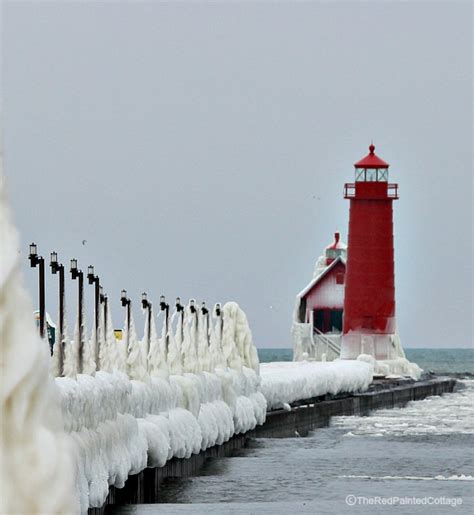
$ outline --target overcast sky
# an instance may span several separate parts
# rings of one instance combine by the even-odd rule
[[[295,295],[311,280],[314,262],[337,228],[347,241],[348,203],[342,196],[343,184],[353,180],[353,163],[365,155],[372,138],[379,156],[390,163],[391,181],[400,183],[400,200],[395,203],[396,292],[399,330],[405,347],[462,347],[472,343],[472,41],[472,3],[338,2],[276,3],[32,2],[4,2],[3,23],[3,95],[5,166],[14,218],[22,236],[26,282],[36,300],[37,271],[27,268],[27,243],[37,241],[41,253],[57,250],[62,261],[76,256],[84,269],[93,263],[113,301],[115,327],[122,326],[123,313],[119,303],[120,289],[127,288],[135,302],[136,326],[142,332],[142,315],[138,307],[139,294],[146,289],[157,304],[160,295],[214,301],[236,300],[248,314],[257,347],[291,347],[290,327]],[[56,278],[47,272],[48,310],[56,318]],[[70,321],[75,305],[76,284],[67,280]],[[92,287],[87,286],[88,313],[92,314]]]

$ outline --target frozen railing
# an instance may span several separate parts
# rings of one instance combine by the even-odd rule
[[[325,336],[325,334],[315,327],[313,327],[313,339],[315,338],[321,342],[326,348],[326,350],[330,350],[334,353],[339,356],[340,354],[341,347],[335,342],[329,338]]]

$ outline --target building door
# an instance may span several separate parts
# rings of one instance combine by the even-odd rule
[[[330,331],[332,331],[336,330],[342,332],[343,324],[343,310],[331,310],[330,317]]]
[[[324,324],[325,320],[324,311],[326,310],[320,309],[317,309],[313,310],[313,324],[314,328],[320,330],[318,331],[324,332]]]

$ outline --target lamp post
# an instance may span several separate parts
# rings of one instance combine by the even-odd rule
[[[107,294],[104,293],[103,288],[104,287],[100,286],[100,302],[103,306],[103,310],[104,330],[104,341],[107,337],[108,325],[108,298]]]
[[[176,311],[180,314],[181,320],[181,340],[183,339],[184,335],[184,325],[183,327],[184,321],[184,307],[181,303],[181,300],[179,296],[178,298],[177,296],[175,305]]]
[[[127,291],[122,289],[121,294],[121,302],[122,306],[127,308],[126,316],[127,324],[126,346],[127,351],[128,353],[129,337],[130,332],[131,314],[131,301],[127,296]]]
[[[59,271],[59,337],[55,344],[60,346],[58,348],[59,370],[59,376],[62,377],[64,372],[63,368],[64,362],[64,341],[65,333],[64,335],[65,327],[65,273],[63,264],[58,263],[58,259],[57,252],[52,252],[50,255],[50,265],[52,274],[56,275]]]
[[[96,366],[96,370],[100,370],[100,364],[99,351],[100,345],[99,338],[99,334],[100,312],[99,314],[100,306],[100,281],[99,276],[94,274],[94,266],[90,265],[89,264],[87,276],[89,285],[95,284],[95,307],[94,311],[95,319],[95,350],[94,348]]]
[[[79,342],[77,367],[78,373],[82,373],[83,369],[83,356],[84,352],[83,343],[83,304],[84,284],[83,279],[84,279],[82,270],[79,270],[77,264],[77,259],[73,258],[70,262],[70,268],[71,276],[72,280],[78,280],[78,322]]]
[[[35,243],[31,243],[29,247],[29,255],[30,265],[33,269],[39,264],[39,308],[40,316],[39,323],[40,335],[44,340],[45,334],[45,276],[44,259],[42,256],[38,256],[37,250],[37,246]],[[51,353],[52,355],[52,349],[50,349]]]
[[[223,340],[222,339],[223,327],[223,321],[221,305],[220,303],[216,303],[214,309],[215,315],[218,319],[219,321],[219,341]]]
[[[206,302],[202,302],[201,309],[205,322],[205,332],[208,343],[209,346],[209,311],[206,306]]]
[[[147,341],[146,356],[148,361],[148,357],[151,345],[151,332],[152,310],[152,303],[148,300],[146,292],[142,292],[142,307],[147,310],[147,317],[148,326]]]
[[[165,296],[161,295],[160,298],[160,309],[165,312],[165,338],[166,352],[168,352],[168,344],[169,336],[168,338],[169,322],[169,305],[170,304],[166,303]]]

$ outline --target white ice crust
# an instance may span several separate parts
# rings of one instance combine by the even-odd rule
[[[284,408],[284,405],[299,400],[308,399],[329,393],[334,394],[342,392],[352,393],[366,390],[372,381],[373,375],[373,365],[362,361],[337,360],[330,362],[320,362],[310,361],[260,363],[261,389],[267,401],[268,409]]]
[[[74,450],[76,469],[76,496],[82,513],[89,507],[100,507],[104,503],[111,485],[121,488],[130,474],[135,474],[147,467],[161,467],[172,457],[185,458],[208,448],[228,441],[233,435],[247,432],[266,420],[267,402],[260,390],[259,363],[246,316],[235,302],[224,304],[222,311],[224,329],[221,336],[220,317],[215,324],[200,311],[192,312],[188,305],[182,314],[174,313],[168,326],[164,320],[161,338],[158,338],[153,315],[150,324],[146,318],[144,339],[138,341],[133,316],[125,322],[122,341],[116,341],[112,333],[101,339],[100,361],[102,370],[94,372],[94,367],[88,367],[89,373],[56,378],[56,385],[60,394],[65,429]]]

